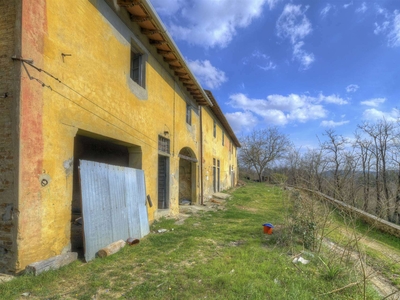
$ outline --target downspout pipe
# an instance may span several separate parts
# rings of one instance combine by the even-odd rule
[[[200,106],[200,148],[200,199],[201,205],[204,205],[203,196],[204,196],[203,193],[203,116],[202,109],[204,109]]]

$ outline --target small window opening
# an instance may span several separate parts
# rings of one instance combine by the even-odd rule
[[[213,128],[213,136],[216,137],[216,122],[214,119]]]
[[[186,123],[190,125],[191,125],[191,106],[188,104],[186,104]]]
[[[142,54],[134,51],[131,51],[131,64],[130,75],[131,79],[141,86],[144,87],[144,70],[143,65],[144,61],[143,56]]]

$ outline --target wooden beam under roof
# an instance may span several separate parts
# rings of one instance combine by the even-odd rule
[[[162,45],[167,44],[167,41],[163,40],[157,40],[149,39],[149,43],[152,45]]]
[[[180,66],[171,65],[170,63],[169,68],[175,71],[182,70],[184,70],[184,67],[180,65]]]
[[[179,77],[183,76],[187,76],[189,74],[186,72],[181,72],[175,71],[175,73],[174,71],[175,75]]]
[[[151,17],[138,17],[131,15],[131,21],[133,22],[140,23],[144,22],[152,20],[151,19]]]
[[[167,58],[165,57],[163,58],[165,62],[170,63],[178,62],[180,61],[176,58]]]
[[[195,87],[197,86],[193,83],[183,82],[183,85],[187,88],[191,87]]]
[[[141,1],[139,0],[118,0],[117,3],[119,6],[124,7],[131,7],[135,5],[140,5],[141,3]]]
[[[165,56],[173,53],[172,51],[168,50],[163,50],[157,49],[158,54]]]
[[[160,34],[164,32],[161,31],[156,29],[151,29],[141,28],[141,33],[146,34],[144,35],[151,36],[156,34]]]

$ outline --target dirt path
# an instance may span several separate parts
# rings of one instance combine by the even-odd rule
[[[349,251],[327,239],[324,239],[324,244],[333,251],[341,255],[343,253],[347,251],[359,272],[362,274],[364,273],[368,281],[372,283],[377,291],[379,292],[383,299],[400,300],[400,291],[399,287],[392,284],[379,270],[379,269],[369,265],[365,265],[365,257],[360,257],[360,253],[356,251]],[[364,236],[359,239],[359,245],[362,247],[367,247],[381,253],[392,261],[393,261],[393,264],[400,263],[400,251],[391,248],[373,239]],[[353,234],[351,231],[344,229],[339,229],[345,237]]]

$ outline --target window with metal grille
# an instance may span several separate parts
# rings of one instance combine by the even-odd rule
[[[158,146],[158,150],[169,154],[170,152],[170,140],[164,137],[160,136],[159,135]]]

